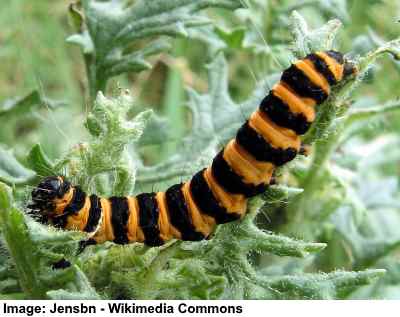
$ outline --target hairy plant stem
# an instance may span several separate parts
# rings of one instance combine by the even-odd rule
[[[143,278],[144,283],[138,292],[137,298],[138,300],[143,299],[154,299],[154,292],[155,288],[154,285],[156,281],[158,275],[163,269],[163,268],[172,257],[179,251],[178,247],[180,244],[180,242],[175,242],[169,246],[161,251],[154,259],[147,270]]]
[[[92,107],[95,101],[98,92],[100,91],[104,93],[106,89],[108,80],[99,75],[99,71],[96,63],[96,59],[94,56],[87,54],[83,54],[86,72],[88,84],[88,95],[90,108]]]
[[[338,142],[344,131],[345,122],[344,120],[335,126],[335,130],[330,133],[327,138],[317,141],[314,148],[315,153],[307,175],[299,186],[304,189],[303,193],[295,197],[286,210],[287,216],[290,221],[281,228],[282,232],[302,238],[307,234],[303,229],[308,224],[309,218],[307,212],[310,208],[310,203],[314,201],[313,197],[324,182],[320,178],[323,173],[328,162],[338,143]]]

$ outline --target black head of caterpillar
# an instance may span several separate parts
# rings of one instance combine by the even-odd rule
[[[94,195],[89,196],[77,186],[73,186],[62,177],[51,177],[44,179],[32,193],[32,204],[30,208],[42,221],[63,229],[84,231],[90,234],[91,242],[98,243],[113,241],[117,243],[142,242],[150,246],[158,246],[171,239],[197,241],[209,237],[216,225],[241,219],[247,211],[247,199],[265,191],[271,182],[276,167],[293,160],[302,149],[300,136],[306,132],[315,119],[317,106],[327,99],[331,91],[331,87],[357,73],[357,68],[337,51],[313,52],[284,71],[279,81],[262,101],[259,107],[240,128],[235,136],[215,157],[210,166],[198,172],[189,180],[182,184],[176,184],[168,188],[165,192],[145,193],[136,196],[101,198]]]
[[[60,176],[51,176],[43,179],[32,191],[31,195],[32,199],[32,203],[27,207],[31,210],[31,214],[42,223],[52,223],[54,219],[61,215],[64,212],[57,213],[57,206],[62,203],[63,199],[65,200],[67,195],[71,190],[71,184],[62,177]]]

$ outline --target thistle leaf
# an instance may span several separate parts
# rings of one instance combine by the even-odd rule
[[[50,109],[54,109],[61,106],[65,106],[65,102],[52,100],[44,97],[36,90],[25,96],[21,97],[17,97],[3,101],[0,105],[0,116],[8,115],[13,114],[11,115],[16,115],[30,111],[34,107],[44,106]]]
[[[23,184],[29,182],[35,176],[34,172],[26,168],[20,163],[18,161],[13,154],[11,150],[7,150],[0,146],[0,180],[9,184]]]
[[[79,178],[75,179],[77,183],[87,190],[92,191],[96,190],[96,178],[103,174],[107,174],[111,177],[115,173],[115,187],[110,190],[109,193],[123,195],[131,192],[134,186],[135,180],[136,168],[133,161],[127,151],[128,145],[139,139],[145,129],[146,124],[154,113],[150,110],[139,113],[133,120],[128,119],[128,113],[131,109],[133,105],[133,99],[128,91],[121,92],[116,98],[107,98],[101,93],[99,93],[92,110],[89,114],[85,125],[93,138],[87,143],[72,149],[68,155],[68,168],[72,177],[79,174]]]
[[[31,150],[28,155],[27,160],[29,167],[39,175],[43,177],[48,176],[52,176],[57,175],[57,172],[54,165],[44,152],[40,144],[36,144]]]
[[[266,282],[266,285],[275,292],[275,298],[278,299],[286,298],[299,299],[334,299],[341,298],[341,295],[346,293],[350,290],[361,286],[369,284],[378,278],[382,277],[387,271],[380,269],[355,272],[344,272],[340,271],[326,274],[304,274],[297,276],[274,277]]]
[[[302,58],[312,52],[323,50],[327,50],[332,49],[334,40],[336,35],[342,24],[339,20],[331,20],[320,28],[313,30],[309,30],[307,23],[301,15],[297,11],[293,11],[291,18],[291,26],[292,34],[294,38],[293,50],[294,54],[297,58]]]
[[[171,1],[153,0],[149,1],[141,0],[131,3],[121,0],[110,0],[106,1],[91,0],[82,2],[85,26],[80,33],[70,36],[68,41],[80,45],[86,57],[86,61],[90,76],[91,97],[94,99],[98,91],[104,91],[109,78],[127,72],[138,72],[151,68],[151,65],[145,58],[169,49],[170,45],[160,36],[186,37],[190,35],[189,29],[210,24],[211,20],[204,15],[199,14],[199,11],[212,7],[218,7],[232,10],[241,7],[241,0],[175,0]],[[152,38],[159,37],[155,40],[142,43],[139,48],[132,50],[132,43]]]

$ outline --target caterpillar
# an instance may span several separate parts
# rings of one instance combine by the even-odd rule
[[[270,183],[274,170],[278,167],[294,159],[301,149],[301,136],[307,132],[316,117],[316,106],[325,101],[329,95],[332,87],[348,77],[357,73],[357,68],[339,52],[332,50],[312,53],[294,63],[283,72],[280,80],[262,101],[258,108],[237,131],[236,135],[215,157],[210,166],[199,171],[189,181],[171,186],[164,192],[143,193],[136,196],[102,198],[95,195],[88,196],[79,186],[74,186],[62,176],[53,176],[43,179],[32,192],[31,213],[38,215],[40,221],[67,230],[80,230],[88,233],[92,243],[102,243],[106,241],[112,241],[118,244],[141,242],[149,246],[159,246],[172,239],[197,241],[208,238],[217,225],[237,220],[243,217],[246,212],[248,199],[265,191]]]

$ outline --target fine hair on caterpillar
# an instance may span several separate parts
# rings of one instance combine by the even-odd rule
[[[239,129],[236,134],[214,158],[210,166],[199,171],[188,181],[170,186],[165,192],[144,193],[134,196],[101,198],[93,194],[89,195],[60,176],[53,176],[43,179],[32,192],[31,213],[37,216],[40,221],[67,230],[77,230],[87,232],[94,243],[110,241],[120,244],[135,242],[142,242],[150,246],[159,246],[172,239],[196,241],[208,238],[217,225],[237,220],[245,216],[248,198],[264,192],[271,183],[275,169],[294,159],[296,155],[305,151],[299,137],[308,131],[316,116],[316,106],[324,102],[331,93],[331,88],[348,77],[357,74],[357,69],[353,64],[345,59],[341,53],[332,51],[315,52],[296,62],[284,71],[279,82],[274,85],[262,102]]]

